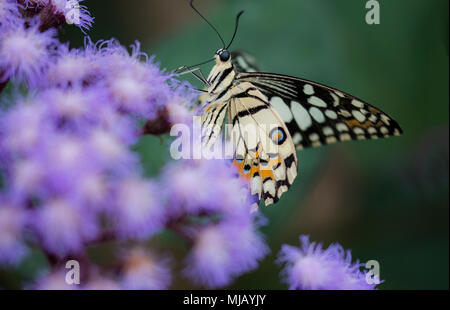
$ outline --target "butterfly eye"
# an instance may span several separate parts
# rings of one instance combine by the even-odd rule
[[[228,51],[224,50],[219,54],[219,57],[222,62],[225,62],[229,60],[230,58],[230,53]]]

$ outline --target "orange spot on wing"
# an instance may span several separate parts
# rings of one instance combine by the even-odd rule
[[[369,127],[379,127],[383,126],[383,123],[381,122],[376,123],[376,124],[370,121],[365,121],[364,123],[360,123],[358,120],[354,119],[350,120],[344,120],[344,122],[350,129],[354,127],[360,127],[366,129]]]
[[[381,113],[381,111],[373,107],[368,107],[369,111],[373,114],[377,115]]]
[[[244,167],[244,160],[243,160],[240,162],[239,162],[235,159],[234,161],[233,159],[233,164],[237,169],[239,173],[240,176],[248,180],[249,180],[251,175],[249,174],[245,174]]]

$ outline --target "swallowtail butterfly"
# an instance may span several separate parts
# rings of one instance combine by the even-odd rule
[[[240,175],[248,180],[249,189],[257,204],[263,199],[266,206],[277,202],[293,183],[297,175],[297,157],[296,150],[330,144],[341,141],[382,138],[401,134],[402,130],[397,122],[379,109],[355,97],[336,89],[303,79],[284,75],[260,72],[254,59],[249,55],[240,51],[230,53],[228,49],[231,43],[227,47],[217,31],[194,7],[191,0],[191,7],[216,31],[224,46],[216,52],[212,60],[216,63],[206,79],[200,69],[191,67],[180,67],[189,70],[184,72],[193,74],[207,85],[199,103],[205,105],[202,121],[203,146],[211,146],[220,135],[225,124],[232,129],[225,133],[225,138],[232,143],[234,155],[233,164],[238,168]],[[233,40],[237,31],[240,12],[237,17]],[[254,130],[248,131],[253,126]]]

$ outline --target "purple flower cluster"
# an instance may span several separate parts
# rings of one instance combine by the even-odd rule
[[[308,236],[300,236],[301,247],[300,248],[287,245],[283,245],[278,257],[278,262],[281,264],[286,263],[285,267],[282,272],[283,279],[288,284],[290,289],[313,290],[371,290],[375,288],[375,283],[372,284],[366,280],[367,273],[361,271],[362,264],[357,261],[353,264],[350,250],[345,250],[338,244],[332,244],[327,249],[323,249],[322,244],[314,242],[310,242]]]
[[[172,75],[165,72],[135,44],[129,50],[114,39],[95,43],[86,37],[84,48],[73,49],[57,40],[57,28],[63,24],[54,22],[62,17],[68,22],[76,19],[81,30],[87,30],[94,20],[79,0],[0,0],[0,95],[8,82],[11,86],[12,94],[0,97],[0,259],[0,265],[15,266],[28,256],[30,246],[41,249],[48,259],[51,269],[26,287],[38,289],[75,289],[65,282],[65,271],[62,267],[67,260],[78,260],[87,271],[80,289],[166,289],[171,287],[174,263],[170,256],[136,243],[147,240],[166,230],[172,230],[189,244],[189,252],[183,261],[182,274],[196,284],[209,288],[224,287],[244,273],[254,270],[270,250],[258,229],[265,222],[261,215],[251,210],[248,200],[247,184],[236,176],[236,171],[224,160],[186,160],[168,163],[156,179],[144,178],[139,157],[131,148],[145,130],[159,132],[168,124],[190,122],[195,109],[191,109],[196,95],[187,85],[175,83]],[[302,250],[284,246],[280,261],[288,263],[286,275],[292,288],[333,288],[332,284],[341,281],[340,287],[361,288],[361,276],[340,247],[324,250],[314,244],[309,245],[304,242]],[[111,263],[111,268],[100,268],[90,261],[86,251],[88,247],[106,241],[115,241],[120,253]],[[147,121],[144,131],[138,124],[140,120]],[[314,269],[320,280],[307,273]],[[132,248],[124,241],[134,240]]]
[[[182,223],[181,230],[192,241],[192,247],[188,256],[185,261],[184,274],[198,283],[208,287],[222,287],[230,283],[236,277],[257,267],[258,261],[265,257],[269,250],[257,228],[261,224],[261,220],[256,214],[251,212],[245,187],[244,181],[234,177],[234,171],[223,162],[216,160],[192,160],[168,165],[163,175],[163,182],[168,203],[167,210],[170,223]],[[198,223],[194,227],[192,224],[198,222],[199,217],[210,219],[207,223]]]

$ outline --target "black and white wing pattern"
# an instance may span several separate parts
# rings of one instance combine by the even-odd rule
[[[248,180],[250,192],[257,205],[261,199],[268,206],[279,201],[280,197],[291,187],[297,175],[297,157],[295,147],[286,126],[277,113],[268,103],[263,100],[263,96],[259,91],[248,89],[248,95],[231,99],[230,106],[230,118],[232,127],[230,138],[234,146],[234,163],[242,177]]]
[[[243,51],[239,50],[240,51],[234,51],[231,53],[231,57],[234,69],[238,72],[257,72],[261,71],[257,62],[255,58],[249,54]]]
[[[254,62],[253,58],[248,58],[248,53],[238,52],[234,61],[240,64],[240,72],[235,79],[240,82],[250,82],[266,96],[271,105],[279,114],[289,130],[297,149],[301,149],[334,143],[341,141],[382,138],[401,134],[402,130],[396,121],[377,108],[355,97],[333,88],[303,79],[277,74],[247,71],[246,68],[252,68]]]

